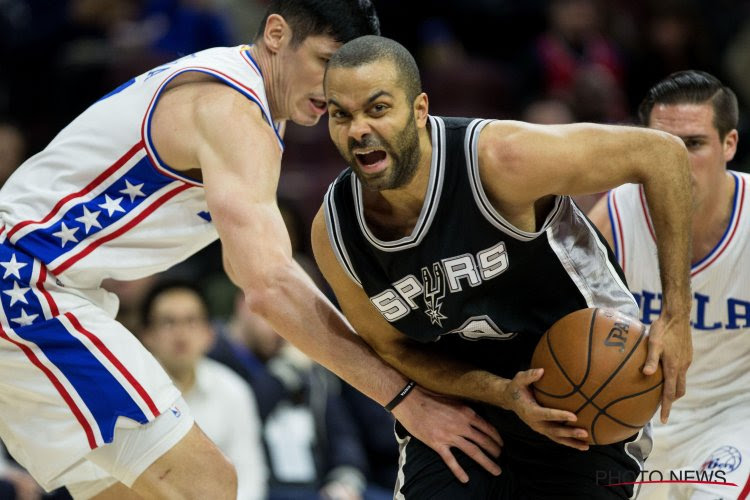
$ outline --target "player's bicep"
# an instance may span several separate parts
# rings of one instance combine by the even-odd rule
[[[276,193],[280,164],[280,150],[270,126],[263,121],[257,106],[238,95],[222,95],[205,103],[204,107],[196,110],[196,125],[200,132],[200,144],[196,146],[197,157],[202,170],[207,204],[222,242],[225,256],[238,284],[245,290],[276,263],[287,264],[291,259],[291,246],[286,228],[276,203]]]
[[[385,358],[396,355],[403,346],[405,339],[404,335],[389,324],[373,305],[365,292],[344,270],[338,260],[331,245],[326,228],[325,218],[322,207],[314,220],[311,233],[313,250],[316,261],[324,277],[331,287],[344,314],[355,330],[378,354]]]
[[[582,123],[563,125],[538,125],[508,121],[499,121],[486,126],[479,138],[479,158],[483,184],[494,195],[500,199],[521,203],[532,202],[547,195],[579,195],[605,191],[625,183],[641,183],[645,177],[647,170],[660,155],[676,146],[674,138],[665,133],[643,128]]]

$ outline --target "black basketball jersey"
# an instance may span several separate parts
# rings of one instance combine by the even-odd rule
[[[539,231],[532,233],[520,230],[509,223],[492,207],[480,183],[477,155],[478,136],[488,120],[431,117],[429,121],[433,149],[429,184],[421,213],[411,235],[392,241],[382,241],[371,232],[365,219],[362,201],[362,186],[351,169],[345,170],[331,185],[325,198],[325,217],[330,240],[339,261],[351,279],[361,286],[386,320],[407,336],[422,342],[435,342],[436,348],[445,350],[455,357],[507,378],[528,367],[533,350],[541,336],[551,324],[569,312],[588,307],[612,307],[637,318],[637,306],[607,245],[590,223],[568,196],[558,196]]]

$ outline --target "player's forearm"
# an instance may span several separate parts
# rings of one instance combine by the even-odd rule
[[[405,386],[406,378],[388,365],[367,346],[297,264],[292,261],[268,271],[268,277],[264,279],[265,285],[258,283],[245,290],[248,306],[266,320],[277,332],[311,358],[325,367],[380,404],[385,405]]]
[[[390,345],[387,349],[382,348],[376,350],[386,362],[421,386],[438,393],[482,402],[505,408],[509,405],[503,396],[509,380],[472,366],[449,358],[445,354],[436,352],[426,346],[411,345],[413,341],[407,340]]]
[[[643,181],[644,189],[656,236],[661,280],[663,293],[663,315],[688,317],[691,302],[690,289],[690,273],[692,216],[693,206],[690,168],[686,151],[681,146],[671,148],[659,155],[660,161],[658,168],[652,164],[650,173]]]

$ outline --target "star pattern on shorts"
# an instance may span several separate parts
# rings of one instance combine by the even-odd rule
[[[3,291],[3,293],[11,297],[10,306],[11,307],[17,302],[19,301],[25,304],[29,304],[24,295],[31,289],[27,287],[21,287],[17,281],[14,281],[13,289]]]
[[[98,217],[101,211],[90,211],[84,204],[83,209],[83,215],[75,219],[76,221],[85,225],[84,229],[86,234],[88,234],[91,228],[91,227],[102,228],[102,226],[98,221]]]
[[[112,217],[113,213],[120,212],[126,212],[120,205],[122,201],[123,197],[121,197],[114,199],[110,198],[109,195],[105,194],[105,203],[98,205],[101,208],[107,210],[109,217]]]
[[[39,315],[35,314],[28,315],[25,310],[21,307],[21,315],[15,318],[11,318],[11,321],[15,322],[20,326],[26,326],[31,325],[34,321]]]
[[[126,188],[119,191],[119,193],[124,194],[129,196],[131,203],[138,197],[143,197],[147,196],[140,190],[145,185],[143,183],[136,185],[132,184],[125,178]]]
[[[64,221],[62,222],[60,231],[51,234],[61,239],[61,247],[64,247],[68,242],[72,241],[77,243],[79,241],[75,236],[75,234],[79,228],[75,227],[68,228]]]
[[[21,263],[16,260],[16,255],[14,252],[11,257],[10,261],[6,262],[0,262],[0,264],[5,268],[5,272],[2,279],[6,279],[11,275],[20,280],[19,270],[27,265],[27,263]]]

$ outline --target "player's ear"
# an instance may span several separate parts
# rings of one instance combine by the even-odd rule
[[[425,127],[429,111],[429,103],[427,93],[421,92],[415,99],[413,103],[413,108],[415,119],[419,128]]]
[[[270,49],[272,53],[276,53],[286,44],[290,42],[292,35],[291,28],[285,19],[280,14],[271,14],[267,19],[263,37],[264,44]]]
[[[738,141],[738,133],[736,129],[732,129],[731,131],[727,133],[723,141],[723,145],[724,159],[727,162],[731,161],[734,157],[736,153]]]

